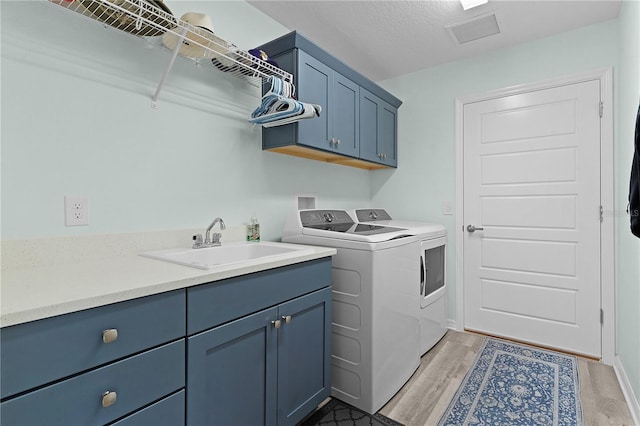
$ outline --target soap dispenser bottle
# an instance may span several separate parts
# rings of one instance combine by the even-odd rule
[[[247,229],[247,241],[259,242],[260,240],[260,226],[258,222],[258,220],[255,214],[252,217]]]

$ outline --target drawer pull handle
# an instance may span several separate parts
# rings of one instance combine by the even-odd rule
[[[282,320],[283,320],[285,324],[289,324],[291,322],[292,318],[290,315],[286,315],[288,316],[282,316]]]
[[[281,326],[281,321],[279,320],[274,320],[276,321],[271,321],[272,326],[276,329],[279,329]]]
[[[108,329],[103,331],[102,337],[103,339],[103,343],[107,344],[116,341],[118,337],[118,330],[116,329]]]
[[[104,407],[108,407],[116,403],[117,399],[117,392],[107,391],[102,395],[102,406]]]

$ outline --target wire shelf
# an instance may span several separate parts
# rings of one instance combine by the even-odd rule
[[[206,28],[195,26],[173,16],[161,1],[149,0],[46,0],[46,1],[135,36],[140,37],[154,46],[160,46],[172,51],[173,55],[166,69],[153,100],[154,107],[167,75],[177,55],[186,57],[198,63],[209,63],[212,68],[243,79],[253,86],[261,87],[264,82],[276,77],[293,84],[293,75],[243,50],[221,38]]]

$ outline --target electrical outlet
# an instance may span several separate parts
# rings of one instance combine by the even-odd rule
[[[89,211],[88,196],[70,196],[68,195],[64,197],[65,205],[65,226],[84,226],[89,224]]]

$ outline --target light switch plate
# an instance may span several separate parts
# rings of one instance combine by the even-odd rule
[[[443,214],[446,215],[453,215],[452,206],[452,204],[450,200],[445,200],[443,204]]]

